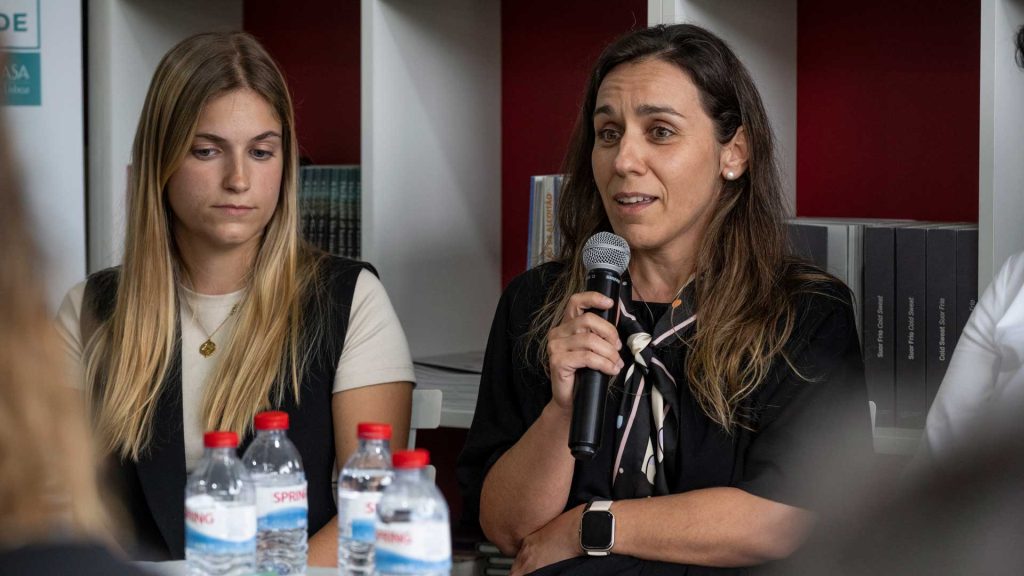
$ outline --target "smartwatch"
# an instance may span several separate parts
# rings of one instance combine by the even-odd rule
[[[580,546],[588,556],[608,556],[614,544],[615,524],[614,516],[610,510],[613,500],[594,500],[588,504],[583,513],[580,525]]]

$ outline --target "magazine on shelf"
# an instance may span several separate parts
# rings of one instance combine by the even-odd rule
[[[531,177],[530,194],[529,230],[527,252],[527,269],[532,268],[556,258],[560,247],[560,233],[558,229],[557,216],[558,201],[563,181],[563,175],[542,175]]]

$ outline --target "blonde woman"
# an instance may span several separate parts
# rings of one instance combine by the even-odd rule
[[[297,153],[292,104],[281,72],[256,40],[244,33],[194,35],[172,48],[158,65],[145,101],[133,147],[127,203],[127,233],[122,266],[97,273],[70,291],[59,313],[62,332],[92,402],[96,431],[112,462],[111,482],[131,514],[138,542],[132,553],[144,559],[184,558],[183,493],[186,475],[202,455],[202,431],[216,429],[250,433],[253,415],[273,407],[290,412],[290,436],[300,451],[308,479],[310,565],[336,564],[336,511],[331,490],[332,472],[356,448],[356,423],[367,420],[391,423],[396,446],[405,444],[408,431],[413,373],[405,337],[384,290],[370,266],[318,253],[300,240],[297,223]]]
[[[77,574],[85,576],[133,575],[142,573],[116,560],[104,546],[109,540],[107,521],[97,491],[94,453],[81,398],[68,392],[61,364],[60,344],[41,295],[46,292],[38,275],[40,255],[26,223],[28,218],[7,147],[3,110],[0,106],[0,211],[0,348],[0,574]]]
[[[750,567],[786,557],[799,546],[813,521],[814,485],[857,470],[872,449],[861,355],[848,290],[832,278],[795,260],[787,253],[780,182],[767,115],[749,74],[724,42],[699,26],[679,25],[634,31],[607,48],[593,68],[568,153],[559,210],[563,247],[559,261],[528,271],[510,284],[498,306],[488,346],[476,413],[458,470],[470,516],[477,512],[484,534],[515,560],[511,573],[634,574],[747,574]],[[612,376],[603,426],[604,443],[591,460],[574,460],[567,445],[572,414],[574,375],[585,367]],[[618,302],[585,289],[581,252],[587,238],[600,231],[613,231],[628,243],[632,255]],[[618,308],[617,326],[586,311]]]

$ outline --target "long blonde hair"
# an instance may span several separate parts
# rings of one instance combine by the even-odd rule
[[[137,460],[150,441],[155,410],[176,353],[178,306],[176,287],[182,272],[172,231],[171,215],[166,196],[167,183],[189,150],[201,110],[211,98],[235,89],[250,89],[265,98],[282,124],[283,172],[278,204],[262,238],[249,279],[248,292],[238,313],[233,339],[227,344],[222,361],[206,388],[202,406],[204,427],[245,433],[255,413],[283,397],[287,381],[298,402],[300,374],[305,358],[299,353],[300,299],[316,276],[316,259],[302,248],[297,225],[297,150],[292,103],[281,71],[260,44],[248,33],[203,33],[184,40],[168,52],[157,67],[144,104],[134,142],[127,198],[127,231],[124,255],[113,312],[86,345],[86,377],[91,389],[96,426],[103,449]]]
[[[606,48],[593,68],[563,167],[567,175],[557,212],[563,242],[559,258],[565,265],[543,307],[534,315],[527,337],[526,354],[537,354],[541,365],[547,367],[546,333],[559,323],[570,296],[584,289],[583,246],[589,237],[598,231],[612,231],[594,180],[591,159],[595,138],[592,119],[598,90],[607,74],[618,65],[647,58],[664,60],[684,70],[700,92],[702,107],[714,123],[718,143],[725,145],[743,126],[750,146],[749,169],[738,179],[724,182],[698,252],[695,274],[698,321],[696,334],[685,343],[690,349],[685,366],[690,390],[706,415],[728,431],[752,424],[744,413],[744,402],[766,377],[775,358],[781,356],[795,324],[794,293],[817,292],[834,278],[801,265],[790,254],[785,229],[781,182],[775,158],[773,134],[759,94],[747,70],[723,41],[700,27],[684,24],[654,27],[629,33]]]
[[[104,536],[106,519],[97,491],[94,451],[80,395],[70,386],[51,317],[42,299],[43,283],[38,274],[40,254],[27,226],[27,215],[15,170],[7,146],[4,119],[5,110],[0,106],[0,207],[0,329],[0,542],[6,547],[54,536],[70,530],[82,536]]]

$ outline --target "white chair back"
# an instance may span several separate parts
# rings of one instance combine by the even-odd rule
[[[408,448],[411,449],[415,448],[416,431],[422,429],[435,429],[439,427],[441,422],[442,402],[443,395],[441,390],[431,389],[417,389],[413,391]],[[436,478],[436,469],[433,465],[429,465],[426,472],[431,481]]]

